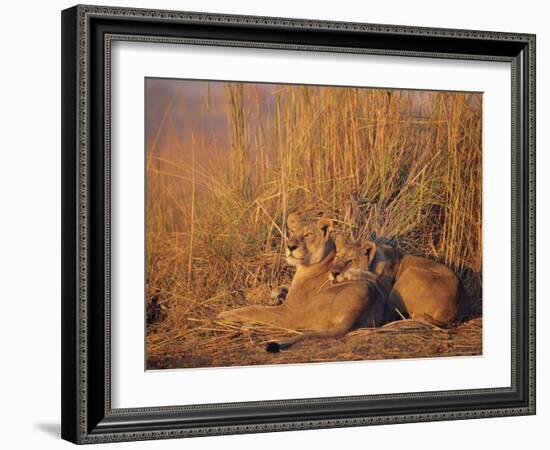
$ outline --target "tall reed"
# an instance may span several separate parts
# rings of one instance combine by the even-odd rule
[[[283,258],[283,232],[287,213],[299,210],[313,217],[323,214],[336,218],[337,228],[354,240],[373,238],[388,241],[407,252],[442,261],[454,269],[480,306],[482,257],[482,94],[451,92],[425,92],[401,90],[277,85],[268,94],[256,84],[225,83],[228,135],[227,142],[212,142],[197,132],[192,151],[187,150],[168,121],[162,121],[158,132],[165,136],[163,148],[156,148],[153,141],[149,143],[147,165],[147,291],[149,297],[157,296],[166,310],[166,320],[154,327],[154,336],[192,334],[196,323],[189,318],[213,318],[220,310],[265,300],[269,287],[287,282],[292,275]],[[197,114],[208,114],[211,106],[208,95]]]

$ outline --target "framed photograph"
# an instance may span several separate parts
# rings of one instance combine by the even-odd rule
[[[535,35],[89,6],[76,6],[62,12],[62,437],[76,444],[535,414]]]

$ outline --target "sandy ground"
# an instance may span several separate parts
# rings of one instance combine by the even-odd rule
[[[482,354],[482,319],[478,317],[451,329],[442,329],[410,320],[393,322],[383,327],[358,329],[341,338],[333,339],[309,339],[296,344],[289,349],[275,354],[265,352],[265,346],[268,341],[283,339],[293,335],[283,331],[268,329],[230,327],[212,322],[203,324],[190,333],[178,338],[148,344],[147,369],[153,369],[242,366],[267,364],[305,363],[410,358],[462,356],[477,355]],[[154,331],[147,336],[154,336]]]

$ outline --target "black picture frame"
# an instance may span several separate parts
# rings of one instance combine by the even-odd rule
[[[525,34],[259,17],[79,5],[62,11],[62,437],[76,444],[260,432],[535,414],[535,35]],[[112,409],[110,397],[110,199],[109,195],[110,177],[110,45],[113,40],[132,40],[152,42],[192,42],[198,44],[341,52],[510,62],[512,70],[512,115],[511,119],[512,151],[512,360],[511,387],[501,388],[307,399],[225,404],[125,409]]]

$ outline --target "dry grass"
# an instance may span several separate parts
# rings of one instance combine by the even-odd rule
[[[202,345],[191,346],[182,338],[153,349],[148,360],[148,369],[225,366],[237,366],[267,364],[325,362],[412,358],[431,357],[469,356],[481,354],[482,318],[475,318],[451,330],[446,330],[407,320],[394,322],[383,327],[358,329],[339,339],[311,340],[298,343],[289,351],[273,354],[265,353],[265,344],[274,337],[285,338],[290,334],[267,328],[223,327],[214,331],[209,323],[206,327],[200,327]]]
[[[289,282],[293,271],[284,264],[282,232],[288,212],[301,210],[311,215],[328,214],[336,219],[339,230],[356,240],[371,238],[387,241],[409,253],[443,261],[456,271],[472,297],[472,317],[481,315],[481,94],[293,86],[275,86],[270,96],[253,84],[226,83],[224,87],[229,136],[226,142],[214,142],[202,133],[193,134],[191,145],[182,143],[168,120],[161,120],[157,130],[149,130],[147,169],[147,300],[159,302],[161,319],[147,328],[148,367],[189,367],[473,354],[481,353],[481,320],[470,322],[453,331],[406,329],[405,322],[392,329],[358,330],[339,340],[311,341],[275,356],[264,354],[262,342],[281,336],[288,336],[288,331],[218,325],[212,320],[222,310],[266,301],[271,287]],[[213,106],[208,95],[195,113],[208,114]],[[168,105],[163,117],[169,117],[177,98]],[[162,149],[158,145],[158,134],[164,135]]]

